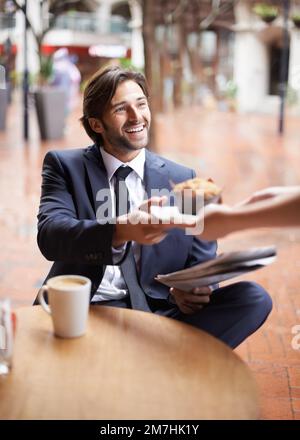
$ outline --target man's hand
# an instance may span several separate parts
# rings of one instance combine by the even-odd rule
[[[134,241],[140,244],[152,245],[158,243],[164,239],[169,225],[155,224],[151,215],[145,212],[137,210],[129,214],[119,217],[117,220],[115,232],[112,245],[118,247],[129,241]]]
[[[182,313],[187,314],[193,314],[197,312],[202,309],[204,305],[208,304],[210,300],[210,296],[212,292],[212,288],[209,286],[204,287],[200,287],[196,288],[189,292],[183,291],[175,288],[171,288],[170,291],[171,296],[173,297],[178,307]]]
[[[149,214],[150,214],[151,206],[162,206],[167,203],[167,199],[168,200],[166,196],[161,196],[163,197],[151,197],[150,199],[144,200],[140,206],[139,205],[139,210],[146,212]]]
[[[166,237],[168,230],[177,226],[171,222],[168,224],[163,224],[149,213],[151,205],[161,205],[166,202],[166,197],[154,197],[145,201],[144,201],[138,209],[128,214],[118,217],[117,220],[115,232],[112,245],[118,247],[129,241],[134,241],[140,244],[152,245],[160,242]]]

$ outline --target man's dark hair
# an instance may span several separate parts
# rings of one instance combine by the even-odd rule
[[[80,119],[87,134],[96,144],[100,145],[103,139],[100,133],[96,133],[90,126],[88,118],[96,118],[101,119],[115,93],[118,86],[123,82],[129,80],[136,82],[141,88],[146,97],[149,98],[148,88],[145,77],[140,73],[135,71],[123,69],[117,66],[110,66],[103,69],[98,70],[89,80],[84,90],[83,105],[83,115]]]

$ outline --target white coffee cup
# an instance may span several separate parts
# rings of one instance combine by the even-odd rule
[[[90,301],[91,283],[90,279],[82,276],[74,275],[64,275],[51,278],[47,282],[40,290],[38,296],[38,300],[44,310],[51,315],[53,323],[55,335],[64,338],[71,338],[80,336],[85,333]],[[44,293],[47,292],[48,296],[49,305],[45,302]]]

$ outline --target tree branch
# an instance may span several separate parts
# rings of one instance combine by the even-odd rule
[[[232,9],[239,0],[230,0],[227,2],[221,4],[219,0],[212,0],[212,8],[211,12],[205,19],[200,22],[199,27],[202,30],[207,29],[214,21],[218,16],[219,15],[228,11],[232,6]]]
[[[169,24],[176,21],[184,11],[189,2],[189,0],[180,0],[178,4],[173,11],[165,16],[165,20],[164,20],[166,24]]]
[[[26,27],[30,29],[38,45],[38,39],[39,37],[37,33],[36,33],[34,28],[31,22],[28,17],[25,13],[25,9],[24,5],[20,5],[17,1],[18,0],[12,0],[13,4],[15,5],[16,9],[22,11],[24,15],[26,23]]]

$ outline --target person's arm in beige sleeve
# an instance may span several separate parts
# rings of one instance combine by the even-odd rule
[[[300,226],[300,187],[287,187],[281,188],[276,195],[275,188],[272,188],[273,193],[272,195],[271,188],[255,193],[249,198],[247,202],[234,207],[230,207],[225,205],[210,205],[205,208],[203,233],[200,235],[201,239],[211,240],[216,239],[237,231],[262,227],[277,227]]]
[[[268,199],[272,199],[279,196],[286,196],[299,195],[300,193],[300,186],[274,186],[272,187],[268,187],[261,190],[256,191],[253,193],[245,200],[236,205],[237,206],[242,206],[253,203]]]

